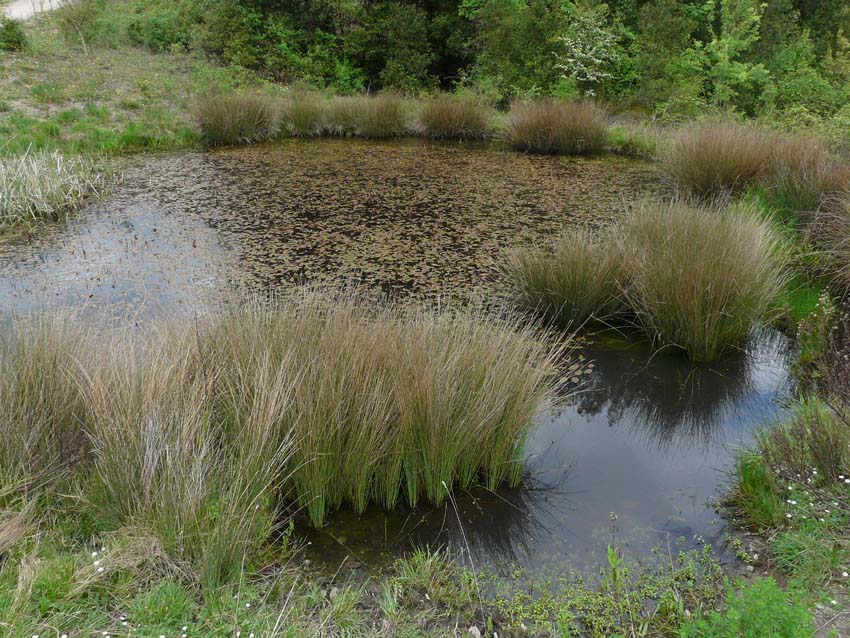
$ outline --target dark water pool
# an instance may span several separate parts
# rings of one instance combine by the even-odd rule
[[[109,313],[123,323],[154,315],[208,310],[234,289],[265,290],[299,281],[356,281],[386,290],[464,298],[494,284],[499,250],[516,242],[541,241],[569,224],[604,224],[617,217],[630,200],[655,188],[650,166],[617,158],[569,159],[528,156],[487,147],[414,141],[386,143],[323,140],[214,151],[138,157],[125,166],[125,184],[62,224],[38,228],[33,235],[0,240],[0,314],[58,305]],[[716,365],[694,367],[680,359],[651,355],[644,347],[586,347],[581,352],[590,366],[580,390],[540,423],[530,447],[529,477],[520,489],[456,495],[456,508],[335,515],[325,529],[308,533],[307,557],[334,570],[340,565],[378,566],[404,549],[427,543],[467,549],[479,561],[498,566],[516,563],[533,569],[595,563],[611,537],[611,512],[616,514],[617,539],[639,555],[670,537],[692,547],[699,536],[716,543],[724,527],[711,505],[730,458],[730,449],[775,415],[789,383],[785,340],[775,333],[760,334],[748,351]]]

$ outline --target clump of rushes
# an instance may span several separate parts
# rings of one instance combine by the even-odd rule
[[[817,212],[812,227],[812,234],[815,244],[825,257],[827,265],[837,287],[845,292],[850,292],[850,185],[843,190],[827,197]]]
[[[42,221],[57,221],[67,212],[76,208],[88,197],[99,194],[105,190],[110,178],[108,172],[102,172],[94,160],[84,157],[67,157],[58,152],[28,151],[21,155],[0,157],[0,231],[6,226]]]
[[[34,479],[33,470],[48,474],[86,472],[85,498],[98,522],[109,527],[140,526],[156,533],[173,559],[191,565],[206,585],[217,586],[233,577],[245,556],[255,555],[271,533],[279,507],[302,506],[316,526],[333,510],[347,504],[360,513],[372,501],[391,509],[400,499],[441,503],[450,490],[480,482],[494,488],[504,483],[517,484],[523,472],[523,442],[549,395],[560,349],[520,322],[496,319],[474,308],[461,311],[369,303],[349,293],[301,291],[273,303],[238,303],[218,317],[191,322],[175,319],[142,335],[65,333],[65,322],[17,323],[0,358],[0,412],[15,421],[0,432],[0,471],[24,484]]]
[[[608,140],[607,116],[603,108],[591,102],[567,102],[551,99],[515,103],[511,108],[508,121],[508,138],[511,145],[520,150],[525,150],[536,153],[573,155],[578,154],[589,154],[601,151]]]
[[[510,286],[510,294],[517,305],[543,317],[547,323],[563,328],[576,327],[590,320],[605,320],[623,309],[621,283],[623,262],[619,243],[607,236],[580,227],[565,231],[549,246],[518,247],[508,251],[504,258],[503,275]]]
[[[702,199],[709,199],[722,195],[741,192],[764,177],[769,169],[776,140],[774,136],[754,126],[724,121],[710,121],[686,127],[677,135],[663,159],[662,166],[670,181],[683,192]]]
[[[298,90],[290,94],[283,102],[282,111],[281,127],[289,134],[298,137],[310,137],[320,135],[325,125],[327,104],[326,100],[320,95],[314,92]]]
[[[343,134],[347,134],[376,139],[402,136],[407,128],[407,105],[402,97],[393,93],[382,93],[377,95],[342,98],[338,98],[336,108],[332,108],[329,126],[335,129],[343,129]],[[332,118],[336,114],[341,116],[339,123]]]
[[[766,183],[768,193],[778,205],[798,214],[803,214],[802,221],[809,222],[824,199],[842,190],[850,187],[850,166],[833,157],[817,139],[801,137],[785,137],[777,140],[773,147],[770,163],[770,173]]]
[[[491,133],[495,111],[481,99],[471,96],[457,96],[441,93],[426,100],[422,106],[419,118],[420,125],[425,136],[434,139],[484,139]]]
[[[194,111],[202,137],[207,143],[214,146],[257,143],[277,136],[279,118],[277,105],[271,97],[257,94],[232,94],[204,96],[197,101]]]
[[[661,345],[683,350],[693,360],[712,360],[728,349],[740,345],[757,321],[769,319],[787,285],[786,252],[782,239],[771,221],[759,216],[757,211],[743,207],[721,210],[680,201],[664,202],[645,200],[623,223],[622,232],[627,285],[625,291],[629,303],[649,337]]]

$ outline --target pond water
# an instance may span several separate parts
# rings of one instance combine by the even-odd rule
[[[634,198],[656,189],[651,166],[620,158],[572,159],[529,156],[482,146],[411,141],[380,143],[346,140],[312,140],[225,150],[137,157],[124,166],[125,182],[112,193],[61,223],[0,242],[0,307],[3,314],[59,306],[109,314],[122,323],[161,315],[209,310],[234,290],[264,291],[295,282],[353,282],[394,292],[461,298],[479,294],[496,281],[499,250],[516,242],[541,241],[569,224],[604,224],[617,217]],[[669,538],[692,548],[702,538],[719,546],[724,524],[712,506],[730,459],[730,447],[748,440],[755,428],[774,418],[789,387],[788,343],[777,333],[765,332],[745,352],[713,365],[693,366],[678,357],[654,356],[642,345],[585,346],[579,352],[589,364],[579,390],[539,423],[529,447],[528,478],[519,489],[456,495],[456,502],[445,508],[335,514],[324,529],[307,532],[306,558],[333,570],[343,564],[360,570],[379,566],[404,550],[422,544],[446,544],[496,568],[516,564],[540,570],[596,564],[611,537],[611,513],[616,513],[616,539],[638,557]]]

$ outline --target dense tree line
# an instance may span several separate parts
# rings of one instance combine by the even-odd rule
[[[277,81],[300,81],[339,92],[385,89],[408,91],[469,88],[501,102],[516,96],[546,94],[570,97],[589,95],[662,114],[687,115],[714,106],[750,114],[799,109],[819,115],[832,113],[850,100],[850,5],[846,0],[623,0],[575,2],[568,0],[181,0],[174,2],[137,0],[127,30],[138,43],[162,50],[175,46],[199,46],[227,63],[255,69]]]

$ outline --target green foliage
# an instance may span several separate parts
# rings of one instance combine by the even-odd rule
[[[5,51],[9,52],[22,51],[27,47],[27,40],[26,35],[20,22],[13,19],[0,17],[0,51]]]
[[[811,614],[804,605],[781,589],[772,578],[763,578],[749,584],[742,585],[739,593],[730,588],[726,596],[726,609],[722,612],[714,611],[705,617],[685,623],[682,629],[682,638],[765,638],[769,636],[775,638],[811,638],[814,634],[814,624]]]

